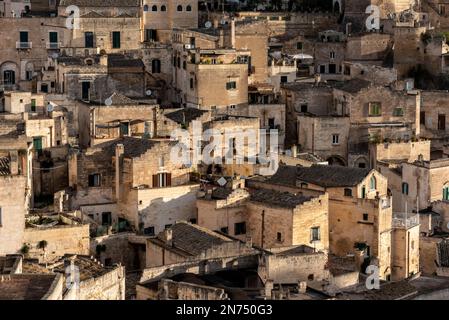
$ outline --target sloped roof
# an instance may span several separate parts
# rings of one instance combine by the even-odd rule
[[[122,94],[115,92],[107,99],[106,100],[110,99],[111,104],[109,104],[113,106],[124,105],[135,105],[139,103],[133,100],[134,99],[129,98]]]
[[[371,169],[355,168],[336,166],[314,165],[310,167],[281,166],[278,170],[268,181],[273,183],[293,186],[297,186],[297,181],[301,181],[318,185],[324,187],[350,187],[355,186],[361,182],[369,173]]]
[[[60,6],[67,6],[74,5],[82,7],[139,7],[140,5],[140,1],[138,0],[61,0],[60,2]]]
[[[208,249],[215,245],[220,245],[232,241],[228,238],[210,230],[185,222],[179,222],[170,227],[172,231],[172,238],[173,248],[181,250],[190,255],[195,256],[199,255]],[[155,241],[167,245],[164,239],[164,232],[160,232],[156,239],[150,239],[150,241]]]
[[[281,192],[273,190],[267,189],[259,189],[250,192],[251,196],[249,201],[262,203],[270,205],[277,207],[286,208],[294,208],[299,205],[310,200],[313,197],[308,197],[287,192]]]
[[[62,276],[57,274],[14,274],[12,275],[8,275],[6,279],[0,282],[0,300],[41,300],[50,290],[54,282],[58,280]]]
[[[175,122],[180,124],[189,123],[194,120],[200,117],[205,113],[207,113],[207,111],[194,108],[185,108],[166,114],[165,117]]]

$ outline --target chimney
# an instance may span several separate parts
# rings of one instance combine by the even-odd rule
[[[124,145],[122,144],[117,144],[115,150],[115,170],[116,168],[115,177],[116,200],[117,202],[120,198],[120,186],[121,182],[120,179],[121,171],[120,169],[121,157],[124,153]]]
[[[295,145],[293,145],[291,149],[292,155],[293,158],[297,158],[297,146]]]
[[[235,48],[235,44],[236,40],[235,33],[235,22],[234,18],[232,18],[231,23],[231,46],[234,50]]]
[[[164,230],[164,239],[166,243],[168,246],[172,246],[173,244],[173,232],[171,228],[169,228]]]
[[[100,56],[100,65],[104,66],[108,66],[108,58],[107,54],[104,54]]]

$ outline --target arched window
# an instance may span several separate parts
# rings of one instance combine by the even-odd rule
[[[445,185],[447,186],[444,186],[443,191],[443,200],[448,201],[449,201],[449,185]]]
[[[177,11],[180,12],[183,10],[182,5],[178,5],[177,7]]]
[[[144,5],[143,10],[144,12],[148,12],[149,8],[148,5]]]
[[[152,11],[155,12],[157,11],[157,6],[155,5],[152,6]]]
[[[166,6],[164,5],[161,6],[161,11],[165,12],[166,10]]]
[[[370,180],[370,190],[375,190],[376,188],[376,179],[373,175]]]
[[[187,5],[186,7],[186,11],[190,12],[191,10],[192,12],[192,8],[191,5]]]
[[[159,59],[155,59],[153,60],[152,61],[152,73],[160,73],[161,71],[161,61]]]

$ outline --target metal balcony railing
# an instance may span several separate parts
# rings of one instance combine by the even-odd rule
[[[49,49],[59,49],[61,45],[59,42],[47,42],[46,44],[46,48]]]
[[[32,47],[32,42],[22,42],[18,41],[17,43],[16,41],[16,49],[31,49]]]

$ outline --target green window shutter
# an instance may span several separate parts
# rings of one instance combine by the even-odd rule
[[[120,48],[120,33],[119,31],[115,31],[112,33],[113,39],[113,48]]]

